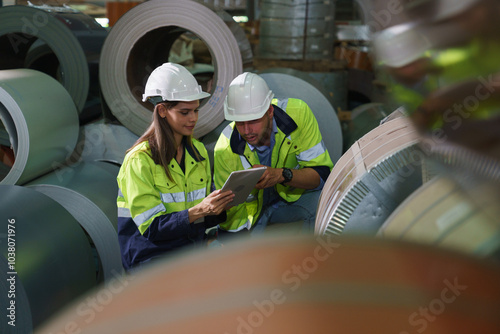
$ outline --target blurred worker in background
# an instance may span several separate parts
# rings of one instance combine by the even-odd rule
[[[154,106],[152,124],[127,152],[117,178],[119,193],[117,200],[118,212],[118,234],[123,264],[126,270],[147,263],[152,259],[173,251],[189,246],[202,245],[206,237],[205,231],[226,219],[225,208],[234,196],[230,191],[222,192],[213,190],[209,159],[205,146],[191,136],[198,119],[199,100],[211,96],[201,89],[193,75],[180,64],[166,63],[153,70],[147,81],[142,101],[150,101]]]
[[[214,151],[214,181],[217,189],[221,188],[231,172],[256,167],[267,166],[266,170],[246,202],[228,210],[226,222],[219,225],[219,235],[221,239],[237,232],[250,230],[254,234],[261,233],[268,224],[302,221],[302,231],[309,232],[313,231],[317,206],[321,190],[333,166],[332,161],[322,139],[317,122],[311,110],[304,101],[292,98],[284,99],[273,99],[274,95],[264,80],[255,73],[243,73],[234,79],[230,85],[224,105],[225,119],[232,122],[224,129],[217,142]]]
[[[401,7],[406,18],[407,22],[389,27],[374,34],[373,41],[376,60],[382,71],[388,74],[392,81],[388,80],[391,96],[405,106],[410,113],[413,120],[422,132],[433,133],[436,142],[445,140],[471,149],[481,151],[487,155],[498,155],[498,149],[491,146],[491,141],[497,141],[498,127],[500,116],[500,67],[497,62],[500,52],[500,2],[493,0],[432,0],[410,1],[406,0]]]
[[[460,221],[464,226],[467,219],[474,219],[476,231],[488,231],[495,240],[491,245],[498,244],[498,235],[491,229],[499,227],[500,199],[500,62],[500,2],[496,0],[422,0],[416,1],[404,0],[400,8],[406,22],[396,24],[374,33],[373,42],[376,60],[381,73],[387,74],[387,84],[390,97],[405,106],[412,120],[422,134],[420,145],[427,161],[441,177],[451,178],[467,196],[468,201],[460,204],[460,208],[468,208],[466,212],[481,212],[484,225],[480,223],[479,215],[464,214]],[[373,7],[369,10],[376,12],[382,10],[383,2],[370,1]],[[443,212],[440,221],[444,223],[447,212]]]

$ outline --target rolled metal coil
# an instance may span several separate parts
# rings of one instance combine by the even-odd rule
[[[44,6],[8,6],[0,7],[0,69],[10,69],[27,67],[44,72],[59,80],[72,98],[81,117],[85,118],[96,115],[94,110],[92,115],[83,114],[87,103],[99,98],[98,63],[101,49],[107,36],[107,30],[97,23],[95,19],[81,12],[65,7]]]
[[[338,161],[332,170],[324,186],[319,200],[315,228],[315,234],[329,234],[357,233],[375,235],[378,229],[397,206],[416,189],[422,184],[422,170],[421,165],[425,156],[418,147],[419,135],[410,120],[406,117],[401,117],[380,125],[357,141],[350,148]]]
[[[120,124],[107,123],[103,121],[99,121],[86,124],[80,127],[79,139],[72,156],[69,160],[71,164],[83,162],[104,161],[116,164],[121,165],[125,156],[126,152],[136,141],[139,137],[124,126]]]
[[[0,219],[5,232],[0,233],[0,245],[8,245],[7,224],[15,225],[15,236],[11,236],[15,241],[15,265],[9,270],[15,270],[19,279],[18,284],[22,284],[28,300],[31,314],[33,328],[35,328],[80,295],[97,286],[94,261],[90,245],[78,222],[58,203],[45,195],[30,188],[14,185],[0,185]],[[7,256],[7,247],[2,247],[2,255]],[[2,282],[7,272],[2,270]]]
[[[67,90],[55,79],[44,73],[29,69],[0,70],[0,117],[9,136],[15,156],[15,162],[6,175],[1,175],[0,184],[23,184],[62,165],[74,150],[78,136],[79,123],[77,110],[73,101]]]
[[[122,124],[136,134],[141,135],[151,123],[152,115],[152,104],[141,102],[145,83],[149,75],[155,68],[168,60],[169,49],[178,36],[185,31],[190,31],[206,43],[210,49],[215,70],[210,98],[202,102],[199,111],[199,119],[194,131],[194,136],[198,138],[216,128],[223,120],[223,104],[230,82],[238,75],[242,73],[242,60],[236,39],[222,19],[206,6],[195,1],[153,0],[137,5],[122,16],[112,28],[103,46],[100,61],[100,81],[104,99],[112,113]]]
[[[482,257],[498,257],[500,249],[500,225],[499,221],[500,211],[498,203],[500,193],[498,182],[475,182],[469,177],[466,188],[459,182],[450,174],[446,175],[440,174],[420,187],[395,210],[378,231],[377,236],[384,238],[404,240],[442,247],[476,255]]]
[[[323,59],[330,58],[333,54],[333,46],[335,39],[335,1],[298,1],[266,0],[261,2],[260,27],[260,36],[258,53],[260,58],[283,59]]]
[[[3,298],[0,298],[0,308],[5,311],[6,318],[0,324],[0,329],[1,333],[9,333],[18,334],[31,333],[33,328],[32,317],[28,298],[26,292],[18,275],[13,270],[9,268],[9,263],[4,256],[4,249],[2,249],[0,255],[0,292]],[[6,249],[8,245],[8,238]]]
[[[363,136],[378,126],[379,126],[381,121],[391,113],[383,103],[376,102],[374,103],[369,103],[358,106],[351,111],[351,117],[348,128],[345,134],[344,139],[345,139],[344,146],[346,150],[349,148],[358,140]]]
[[[97,264],[96,269],[98,281],[106,281],[123,272],[120,249],[118,241],[117,228],[117,212],[116,201],[118,190],[116,179],[119,171],[119,166],[108,162],[96,161],[92,162],[83,162],[61,168],[34,180],[25,185],[50,197],[67,210],[78,222],[88,235],[89,239],[97,254]]]

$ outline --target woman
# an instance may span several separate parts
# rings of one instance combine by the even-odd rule
[[[202,90],[190,72],[178,64],[165,63],[153,71],[147,81],[143,101],[149,101],[155,105],[152,124],[127,152],[117,178],[119,192],[117,200],[118,212],[118,234],[124,267],[127,271],[166,253],[190,246],[203,244],[206,229],[215,226],[226,219],[225,208],[234,196],[230,191],[222,193],[218,190],[210,193],[212,187],[209,158],[204,145],[192,137],[193,130],[198,118],[199,99],[205,98],[211,95]]]

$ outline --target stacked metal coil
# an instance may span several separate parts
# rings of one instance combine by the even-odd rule
[[[345,150],[349,149],[353,144],[363,136],[378,126],[382,120],[391,113],[383,103],[375,102],[361,105],[355,108],[351,112],[351,116],[348,128],[344,135],[345,140],[344,145]]]
[[[94,162],[83,162],[70,166],[63,167],[51,173],[45,175],[30,182],[26,186],[42,193],[48,196],[57,202],[69,212],[81,226],[88,236],[90,243],[96,254],[96,274],[99,282],[106,281],[123,272],[117,233],[117,216],[116,199],[118,192],[116,180],[120,166],[107,162],[96,161]]]
[[[6,318],[0,324],[0,329],[2,333],[12,333],[19,334],[32,332],[33,327],[32,318],[29,301],[26,292],[18,275],[9,268],[9,262],[2,251],[0,258],[0,268],[2,273],[0,275],[0,294],[5,297],[0,299],[0,308],[5,311]],[[9,243],[8,236],[7,238],[7,244]]]
[[[22,69],[4,70],[0,71],[0,117],[8,135],[15,157],[15,161],[11,168],[6,169],[7,174],[1,175],[0,184],[22,184],[51,171],[62,165],[74,150],[77,141],[79,124],[77,111],[74,103],[68,92],[58,81],[46,74],[35,70]]]
[[[88,123],[80,127],[79,139],[73,154],[69,159],[71,164],[84,162],[103,161],[109,162],[117,165],[121,165],[127,150],[131,147],[139,137],[121,124],[108,123],[101,120],[96,122]]]
[[[452,249],[484,257],[498,257],[500,250],[500,224],[498,219],[500,212],[498,205],[498,192],[492,191],[491,183],[475,183],[469,182],[469,186],[465,189],[451,177],[441,175],[434,178],[419,188],[396,209],[381,227],[377,235],[383,238],[406,240]]]
[[[263,0],[261,3],[259,48],[258,53],[260,58],[281,59],[301,59],[306,60],[331,59],[333,52],[333,47],[335,39],[335,1],[311,0]]]
[[[25,319],[26,323],[18,324],[22,328],[26,326],[24,333],[28,333],[32,331],[31,325],[35,328],[52,315],[80,295],[97,286],[94,261],[91,248],[84,233],[79,224],[60,204],[43,194],[27,187],[11,185],[0,185],[0,218],[5,232],[0,233],[1,254],[9,261],[9,270],[2,270],[0,274],[3,283],[14,271],[18,278],[15,285],[19,285],[19,302],[17,310],[21,313],[26,305],[22,305],[23,295],[21,291],[25,291],[31,313],[31,319]],[[5,318],[0,325],[4,328],[13,328],[6,325]],[[19,315],[19,320],[23,319],[26,315]],[[12,231],[7,234],[9,224]],[[10,331],[2,330],[2,334]],[[6,298],[5,294],[2,299]]]
[[[229,13],[221,9],[216,6],[212,7],[207,4],[204,4],[213,10],[225,23],[228,27],[235,38],[237,42],[240,52],[242,60],[242,66],[247,67],[251,66],[253,62],[253,51],[250,43],[244,30],[233,18]]]
[[[107,30],[97,23],[95,19],[83,13],[67,7],[37,6],[20,6],[0,6],[0,51],[0,69],[30,68],[44,72],[57,79],[65,87],[72,98],[82,121],[88,120],[100,116],[100,100],[98,75],[99,57],[102,46],[107,36]]]
[[[0,116],[2,123],[0,134],[2,147],[12,147],[14,162],[10,168],[2,161],[0,165],[6,167],[0,183],[0,208],[1,224],[9,234],[0,233],[0,252],[8,261],[10,270],[2,270],[2,280],[15,276],[17,288],[15,299],[19,322],[17,328],[22,333],[28,333],[70,301],[101,283],[123,274],[116,229],[116,205],[118,164],[106,162],[75,161],[69,166],[71,156],[74,152],[79,134],[78,112],[71,97],[63,85],[47,74],[35,70],[23,69],[0,70]],[[10,332],[11,327],[2,327],[8,322],[2,322],[1,333]],[[82,143],[85,149],[92,150],[87,143]]]
[[[498,218],[500,214],[498,203],[500,196],[500,165],[497,159],[460,145],[444,141],[438,141],[430,136],[425,136],[421,143],[429,157],[424,176],[428,181],[420,187],[398,207],[381,227],[377,235],[384,238],[406,240],[453,249],[483,257],[490,257],[500,261],[500,224]]]
[[[223,120],[223,103],[229,83],[242,72],[242,61],[238,43],[228,27],[220,17],[206,6],[195,1],[166,1],[152,0],[137,5],[122,16],[112,28],[103,46],[100,61],[100,81],[104,99],[112,114],[126,127],[136,134],[141,135],[150,124],[152,117],[152,105],[141,102],[145,83],[152,70],[168,60],[169,50],[176,39],[184,32],[190,31],[206,43],[212,56],[213,65],[215,69],[210,98],[203,102],[199,110],[199,119],[194,132],[195,137],[201,137],[217,127]]]
[[[316,218],[315,233],[320,235],[327,234],[339,234],[348,233],[374,235],[387,218],[397,207],[407,197],[422,184],[422,161],[426,158],[418,146],[420,136],[410,120],[406,117],[400,117],[378,126],[353,144],[349,150],[338,160],[324,186],[319,200]]]

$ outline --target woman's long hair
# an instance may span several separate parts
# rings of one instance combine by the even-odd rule
[[[153,120],[148,128],[127,152],[131,151],[136,146],[144,141],[148,141],[151,151],[151,156],[155,164],[160,164],[164,168],[168,178],[172,180],[171,174],[169,170],[169,163],[176,157],[177,149],[173,131],[168,123],[167,119],[161,118],[158,112],[159,105],[162,104],[167,110],[176,106],[180,101],[165,101],[156,104],[153,113]],[[197,155],[197,152],[194,148],[192,141],[192,136],[183,136],[183,142],[193,148],[193,152]]]

